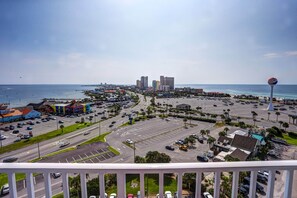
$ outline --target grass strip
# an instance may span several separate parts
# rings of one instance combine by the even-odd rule
[[[77,130],[85,128],[94,124],[90,123],[87,123],[83,124],[79,123],[78,124],[74,124],[66,127],[62,129],[55,130],[38,136],[33,137],[27,140],[25,140],[18,142],[13,143],[6,146],[3,146],[0,151],[0,154],[20,149],[37,143],[40,142],[47,140],[63,135],[73,132]]]

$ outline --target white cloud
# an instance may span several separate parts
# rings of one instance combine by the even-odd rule
[[[286,56],[297,56],[297,51],[288,51],[284,53]]]
[[[270,53],[267,53],[263,55],[264,57],[269,59],[274,58],[281,58],[291,56],[297,56],[297,51],[285,51],[287,52],[282,52],[278,53],[274,52]]]
[[[277,53],[267,53],[263,55],[265,58],[270,58],[268,59],[272,58],[276,58],[281,57],[281,55]]]

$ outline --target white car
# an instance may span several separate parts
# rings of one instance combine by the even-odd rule
[[[130,144],[133,144],[134,143],[131,139],[127,139],[126,142],[126,143]]]
[[[213,196],[208,192],[204,192],[203,194],[204,198],[213,198]]]
[[[3,135],[0,135],[0,140],[5,140],[7,137]]]
[[[9,185],[7,184],[3,185],[1,188],[0,195],[4,195],[9,194]]]
[[[110,198],[116,198],[117,197],[116,193],[111,193],[109,197]]]
[[[165,191],[165,198],[172,198],[172,193],[169,191]]]

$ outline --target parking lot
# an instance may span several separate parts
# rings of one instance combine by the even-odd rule
[[[171,162],[197,162],[197,154],[206,152],[209,150],[209,146],[205,140],[203,144],[196,142],[191,149],[190,147],[187,152],[180,150],[178,146],[175,142],[180,139],[184,139],[192,134],[199,134],[201,129],[210,129],[211,131],[210,135],[216,138],[218,137],[218,132],[222,129],[214,129],[213,124],[204,122],[192,121],[193,126],[184,127],[184,123],[182,119],[170,119],[170,121],[163,120],[158,118],[154,119],[149,120],[142,122],[138,122],[137,124],[123,128],[120,128],[111,134],[107,138],[107,142],[120,151],[127,147],[127,146],[123,144],[127,139],[131,139],[135,143],[136,151],[136,155],[145,156],[148,151],[156,151],[163,152],[167,154],[172,158]],[[175,149],[173,152],[164,148],[168,145],[172,145]],[[130,151],[130,155],[132,154]]]
[[[99,163],[103,161],[111,158],[115,156],[115,154],[111,152],[108,148],[108,144],[104,143],[94,143],[90,145],[85,145],[80,147],[75,150],[67,152],[68,153],[63,153],[50,157],[44,158],[46,159],[41,160],[41,162],[46,163],[44,162],[51,163]]]

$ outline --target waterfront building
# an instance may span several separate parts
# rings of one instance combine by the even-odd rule
[[[90,104],[77,103],[74,101],[70,102],[72,103],[53,104],[52,106],[54,113],[59,114],[65,115],[65,114],[69,115],[73,114],[86,113],[91,111],[91,109]]]
[[[161,81],[153,80],[152,83],[153,91],[155,91],[159,90],[160,82]]]
[[[0,103],[0,122],[4,123],[6,122],[10,122],[27,119],[36,118],[40,117],[41,115],[41,113],[35,110],[33,110],[33,107],[26,107],[12,108],[8,108],[8,105],[1,105]]]
[[[147,89],[148,87],[148,76],[141,76],[141,89]]]
[[[139,80],[136,81],[136,86],[137,88],[141,88],[141,81]]]
[[[165,77],[165,85],[169,86],[170,91],[173,90],[174,90],[174,77]]]

